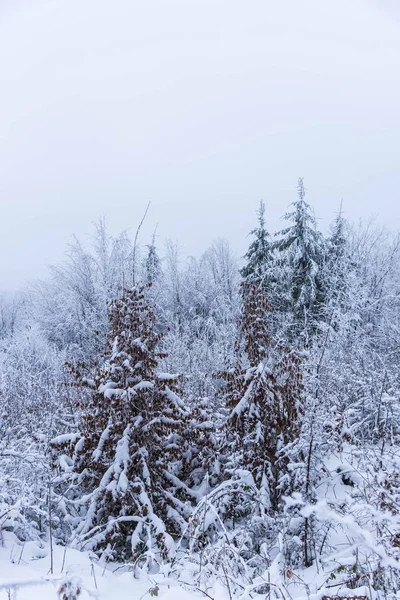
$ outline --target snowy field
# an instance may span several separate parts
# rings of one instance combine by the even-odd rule
[[[178,575],[170,566],[166,566],[165,572],[153,575],[141,573],[138,578],[134,576],[132,568],[116,564],[100,564],[95,556],[69,548],[54,545],[52,558],[49,546],[41,546],[35,542],[21,542],[12,533],[4,533],[2,546],[0,550],[0,600],[57,600],[86,600],[92,598],[107,600],[142,600],[156,597],[165,600],[189,600],[203,598],[215,600],[242,600],[274,598],[285,600],[319,600],[326,595],[335,595],[339,593],[340,597],[364,595],[378,600],[383,597],[364,586],[356,589],[350,589],[331,580],[318,565],[294,574],[284,573],[277,559],[271,566],[269,573],[255,579],[252,583],[234,590],[234,585],[227,585],[213,578],[202,577],[196,569],[181,569]],[[341,552],[341,564],[352,563],[352,552]],[[53,560],[53,575],[50,567]]]
[[[131,573],[116,565],[109,565],[105,568],[93,560],[89,554],[55,545],[53,555],[53,574],[51,574],[51,555],[49,547],[41,547],[35,542],[20,543],[12,534],[5,533],[4,544],[0,549],[0,599],[27,600],[53,600],[60,598],[67,600],[97,598],[108,600],[126,600],[150,598],[155,595],[166,600],[181,600],[199,597],[207,597],[203,594],[197,594],[184,589],[175,581],[159,575],[153,578],[148,576],[135,579]],[[224,599],[228,597],[225,591],[217,586],[213,591],[215,598]],[[64,597],[62,593],[63,588],[69,594]],[[76,594],[76,590],[81,590],[80,595]]]

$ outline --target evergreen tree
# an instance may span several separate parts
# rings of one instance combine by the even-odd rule
[[[323,277],[325,289],[326,303],[327,308],[331,313],[332,307],[339,308],[344,308],[350,302],[349,293],[351,284],[351,280],[354,273],[355,263],[350,256],[350,252],[348,236],[348,225],[342,214],[342,210],[340,210],[331,227],[331,234],[327,240],[326,249],[326,258]],[[352,307],[347,306],[348,310]]]
[[[188,415],[178,395],[178,381],[176,376],[157,373],[158,360],[162,357],[157,351],[161,336],[156,331],[155,314],[146,301],[143,287],[126,290],[123,298],[112,303],[110,314],[112,331],[103,364],[91,380],[83,377],[79,369],[75,373],[79,385],[91,387],[90,399],[80,405],[81,415],[79,433],[67,439],[63,436],[52,444],[56,450],[62,444],[66,451],[59,464],[66,466],[70,481],[68,496],[77,525],[75,532],[80,542],[96,551],[106,551],[113,556],[124,559],[135,557],[153,545],[165,559],[172,542],[172,537],[183,531],[190,510],[184,490],[185,486],[179,480],[181,467],[182,435]]]
[[[333,263],[339,260],[345,256],[348,246],[348,242],[346,232],[347,224],[343,216],[341,205],[340,210],[331,227],[331,234],[328,240],[327,249],[328,247],[328,253],[327,262]]]
[[[261,200],[259,210],[257,211],[258,217],[258,226],[250,232],[254,237],[245,256],[246,263],[240,272],[245,282],[254,284],[259,283],[264,281],[271,258],[271,248],[270,237],[265,225],[265,204]]]
[[[229,451],[234,457],[234,469],[240,468],[250,471],[257,487],[262,493],[265,506],[268,510],[277,511],[283,494],[291,492],[292,478],[289,468],[289,458],[288,449],[298,438],[301,426],[300,420],[302,411],[301,400],[303,388],[299,357],[294,353],[282,347],[277,351],[272,349],[270,338],[265,316],[269,308],[264,288],[242,283],[245,288],[241,324],[242,343],[244,347],[244,356],[239,350],[238,361],[236,367],[223,375],[227,383],[224,393],[226,405],[230,412],[226,427]]]
[[[156,232],[154,232],[151,243],[147,247],[148,250],[146,258],[144,262],[145,280],[147,284],[153,284],[159,278],[161,271],[161,262],[156,248],[155,241]]]
[[[292,342],[300,335],[306,336],[303,343],[307,345],[310,334],[317,330],[321,311],[325,299],[322,272],[325,256],[325,251],[323,238],[316,228],[316,222],[309,205],[305,200],[305,190],[302,177],[298,179],[298,198],[293,204],[294,210],[283,217],[287,220],[292,221],[292,225],[280,232],[281,238],[277,244],[277,248],[283,253],[283,259],[287,266],[288,276],[285,286],[289,289],[287,295],[289,302],[288,310],[291,314],[291,323],[289,332],[289,338]]]

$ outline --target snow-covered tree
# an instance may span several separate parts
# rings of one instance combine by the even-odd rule
[[[82,403],[80,424],[76,433],[56,439],[53,443],[55,451],[60,447],[65,450],[58,458],[58,464],[66,473],[59,480],[67,479],[69,486],[67,506],[71,512],[75,535],[82,546],[123,558],[138,557],[143,551],[153,552],[155,559],[165,558],[171,548],[173,537],[182,533],[191,507],[186,500],[184,485],[179,478],[182,459],[182,436],[188,414],[178,394],[178,380],[177,376],[157,373],[157,365],[160,355],[157,350],[161,335],[156,331],[155,314],[146,301],[143,286],[125,291],[122,299],[112,302],[110,314],[112,331],[103,364],[90,380],[78,369],[74,369],[78,382],[92,389],[89,400]]]
[[[191,256],[186,262],[179,254],[176,247],[169,245],[163,282],[155,283],[158,310],[165,335],[163,341],[163,348],[169,356],[163,363],[163,368],[185,374],[185,396],[196,399],[208,397],[211,403],[215,402],[216,380],[212,379],[214,372],[225,368],[231,360],[236,332],[239,306],[239,276],[237,263],[228,245],[225,240],[218,240],[198,259]]]
[[[280,238],[276,245],[283,255],[281,259],[287,265],[286,274],[286,281],[282,281],[282,287],[287,289],[286,295],[288,300],[287,310],[291,316],[291,321],[288,334],[291,341],[299,341],[299,336],[303,336],[303,344],[307,345],[310,334],[317,329],[320,318],[320,313],[324,300],[324,294],[322,272],[325,256],[324,240],[316,227],[316,222],[309,205],[305,200],[305,190],[303,179],[299,178],[297,187],[298,199],[292,203],[293,211],[286,214],[283,218],[292,222],[290,226],[280,232]]]
[[[244,257],[245,263],[240,272],[243,279],[246,283],[253,284],[258,284],[266,280],[268,267],[270,266],[272,247],[270,240],[270,236],[266,228],[265,219],[265,203],[261,200],[260,206],[257,212],[258,218],[258,226],[251,231],[251,235],[254,237]]]
[[[107,315],[109,302],[114,298],[120,296],[124,287],[130,279],[131,271],[131,244],[125,232],[113,239],[107,232],[105,222],[101,221],[96,224],[91,247],[87,249],[80,240],[74,237],[68,248],[66,260],[62,264],[50,266],[50,277],[46,280],[33,282],[29,290],[27,311],[29,318],[40,324],[43,334],[51,345],[55,345],[60,350],[68,347],[70,357],[76,356],[87,361],[96,360],[104,347],[109,325]]]
[[[326,241],[326,250],[325,261],[322,270],[322,278],[324,293],[324,305],[321,309],[325,311],[325,320],[334,324],[335,318],[335,312],[343,310],[348,312],[352,299],[352,293],[355,282],[357,264],[351,255],[349,229],[349,225],[343,216],[341,209],[331,226],[330,235]]]
[[[298,438],[301,427],[302,401],[302,381],[299,357],[293,352],[285,348],[274,349],[271,343],[266,316],[269,306],[263,286],[244,284],[247,288],[245,292],[241,323],[241,332],[243,337],[244,355],[238,355],[238,364],[224,375],[227,385],[224,394],[226,404],[230,412],[226,427],[229,451],[235,459],[232,467],[246,470],[250,472],[258,489],[262,489],[266,510],[277,511],[283,494],[288,493],[292,488],[292,476],[288,468],[289,458],[288,449]]]
[[[144,261],[144,276],[146,283],[154,284],[159,277],[161,272],[161,261],[157,251],[157,249],[155,241],[156,233],[154,233],[151,242],[147,247],[147,255]]]

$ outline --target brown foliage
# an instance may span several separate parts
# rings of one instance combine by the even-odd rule
[[[227,436],[230,441],[230,451],[242,455],[241,467],[250,471],[259,487],[267,478],[269,486],[271,508],[276,510],[283,492],[288,492],[290,474],[287,469],[289,460],[284,448],[295,441],[299,435],[301,424],[301,398],[303,387],[299,356],[283,346],[272,348],[268,327],[268,316],[270,309],[264,287],[245,284],[243,292],[244,301],[242,310],[241,327],[242,338],[237,343],[238,362],[234,369],[221,374],[226,383],[224,393],[226,405],[231,411],[227,426]],[[240,351],[240,345],[244,345],[245,357]]]

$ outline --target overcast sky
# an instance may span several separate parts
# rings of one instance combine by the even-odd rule
[[[85,239],[93,221],[105,215],[113,234],[127,228],[133,233],[149,199],[152,203],[141,241],[146,244],[157,221],[160,247],[166,238],[177,239],[187,253],[198,254],[217,236],[226,237],[239,255],[244,252],[260,198],[266,201],[270,228],[281,227],[279,217],[294,198],[297,176],[304,176],[309,199],[324,230],[344,198],[344,210],[350,219],[376,214],[381,223],[400,230],[400,0],[0,0],[0,289],[17,287],[28,279],[45,276],[47,264],[61,261],[72,232]]]

